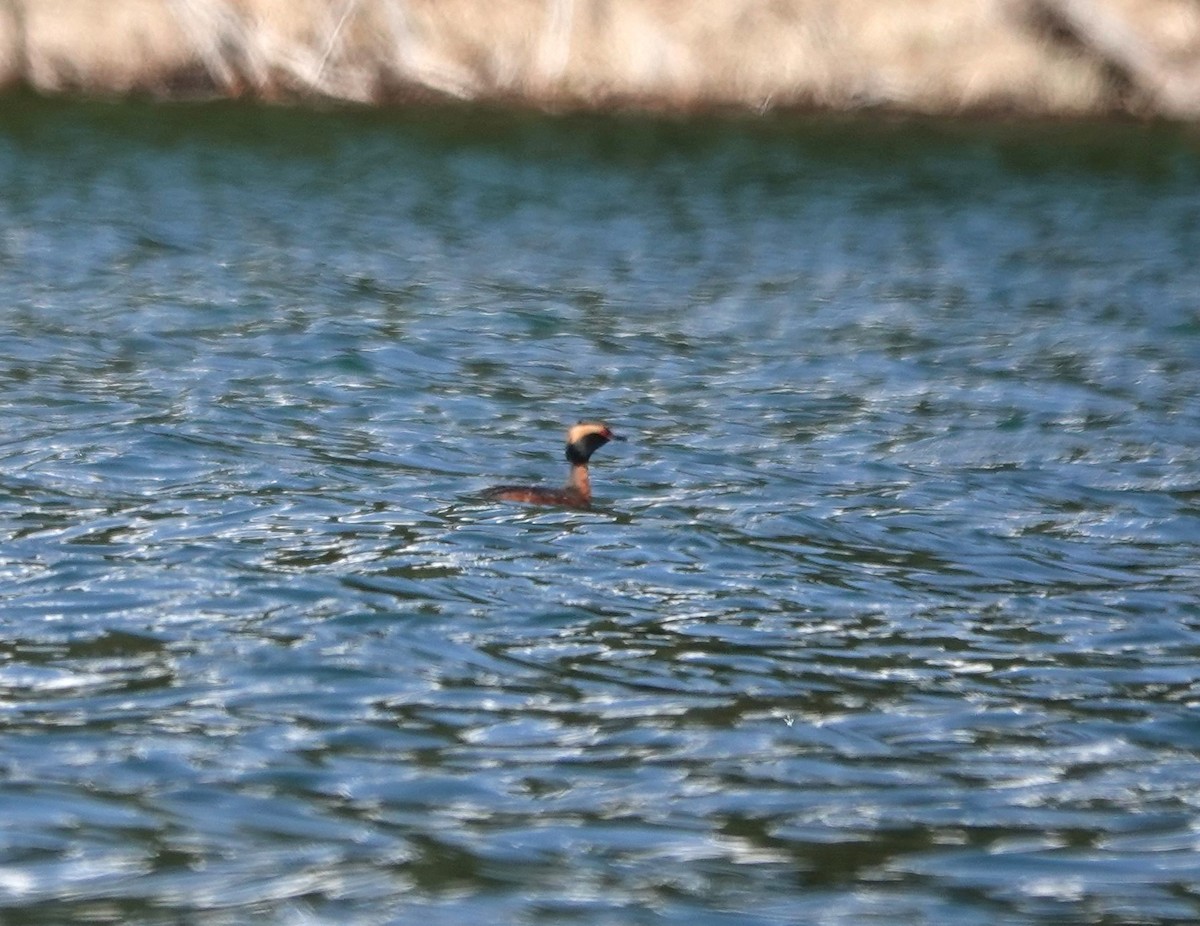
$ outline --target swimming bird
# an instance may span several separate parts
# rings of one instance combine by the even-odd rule
[[[589,508],[592,496],[588,467],[588,463],[592,454],[611,440],[625,440],[613,433],[607,425],[597,422],[579,422],[567,431],[565,457],[571,465],[568,481],[562,489],[550,489],[531,486],[503,485],[490,488],[483,493],[485,498],[539,505],[552,505],[579,508]]]

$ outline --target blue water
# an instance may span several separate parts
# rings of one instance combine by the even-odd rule
[[[1163,126],[958,125],[781,117],[771,120],[554,119],[474,110],[388,114],[60,103],[10,97],[0,110],[0,918],[2,923],[210,923],[947,924],[1191,923],[1200,918],[1200,151],[1195,133]],[[478,493],[492,482],[561,482],[563,430],[579,418],[601,418],[629,437],[593,457],[594,509],[582,512],[488,503]]]

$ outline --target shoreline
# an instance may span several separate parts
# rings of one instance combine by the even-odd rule
[[[526,0],[511,0],[502,7],[479,0],[11,0],[0,7],[0,91],[95,97],[145,96],[167,100],[244,99],[298,105],[333,102],[394,106],[450,101],[519,106],[553,112],[858,111],[944,116],[1008,115],[1065,118],[1122,116],[1200,121],[1200,4],[1183,0],[918,0],[882,5],[873,0]]]

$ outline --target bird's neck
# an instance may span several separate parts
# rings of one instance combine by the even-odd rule
[[[587,463],[572,463],[567,488],[578,492],[585,502],[590,502],[591,496],[590,480]]]

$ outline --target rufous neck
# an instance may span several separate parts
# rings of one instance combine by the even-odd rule
[[[574,463],[571,465],[570,476],[567,484],[567,488],[577,490],[585,501],[590,501],[591,497],[590,480],[587,463]]]

